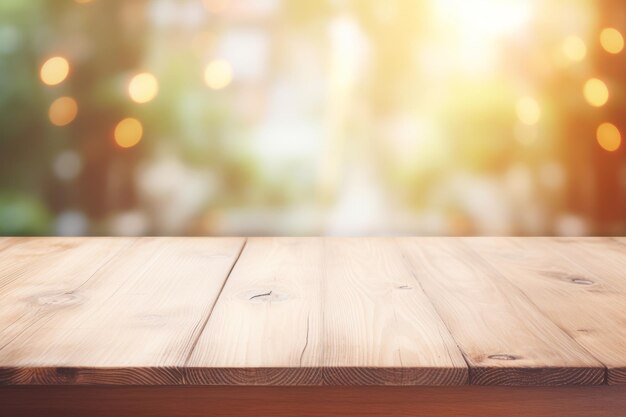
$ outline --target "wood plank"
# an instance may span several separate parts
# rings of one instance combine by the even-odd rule
[[[505,239],[465,240],[440,238],[420,239],[253,238],[237,262],[244,239],[144,238],[139,239],[101,238],[13,238],[0,240],[0,341],[0,384],[124,384],[369,385],[450,385],[466,383],[468,371],[462,356],[469,364],[472,384],[530,385],[595,384],[603,382],[606,363],[609,384],[624,384],[624,313],[626,257],[620,239]]]
[[[599,237],[573,238],[545,238],[536,240],[545,244],[550,244],[553,249],[564,256],[572,262],[601,277],[604,285],[609,285],[613,288],[626,292],[626,277],[624,273],[626,269],[626,246],[617,239]]]
[[[7,292],[14,291],[10,284],[19,280],[19,286],[30,285],[43,285],[50,284],[55,285],[58,280],[65,282],[74,279],[81,280],[79,271],[90,268],[97,269],[103,260],[127,243],[123,239],[115,238],[92,238],[88,239],[69,237],[48,237],[44,238],[11,238],[7,241],[11,244],[0,252],[0,296],[6,296]]]
[[[580,256],[575,259],[570,259],[559,250],[560,244],[551,239],[539,238],[467,238],[463,240],[475,251],[477,256],[483,257],[525,294],[550,319],[607,367],[609,384],[626,383],[620,376],[626,374],[626,291],[613,285],[615,281],[593,271],[597,270],[588,266],[589,256]]]
[[[570,307],[574,315],[570,317],[560,313],[557,323],[569,323],[572,327],[572,333],[576,333],[576,339],[607,366],[607,379],[609,384],[626,384],[626,272],[626,247],[621,239],[599,238],[546,238],[537,240],[537,244],[564,258],[580,272],[572,278],[589,297]],[[576,323],[581,325],[574,329]]]
[[[227,282],[206,326],[186,366],[187,380],[190,384],[293,385],[314,385],[323,383],[319,366],[319,335],[321,323],[321,291],[323,272],[323,241],[312,238],[249,238],[244,249]]]
[[[465,383],[467,378],[466,366],[455,344],[424,294],[417,288],[393,241],[369,239],[275,238],[271,239],[250,238],[228,281],[208,323],[187,365],[188,382],[207,384],[287,384],[429,384],[436,385]]]
[[[0,252],[16,244],[19,240],[19,238],[15,237],[0,237]]]
[[[29,297],[43,302],[47,311],[45,319],[26,325],[19,335],[0,350],[0,384],[88,384],[95,383],[118,384],[169,384],[182,382],[182,373],[178,368],[184,364],[205,323],[222,286],[244,243],[244,239],[186,238],[139,238],[78,287],[72,286],[64,288],[65,292],[43,292]],[[74,262],[82,262],[81,258],[74,256]]]
[[[26,329],[44,320],[54,313],[60,300],[71,301],[73,292],[91,278],[97,271],[130,242],[126,239],[112,238],[95,238],[91,239],[69,238],[19,238],[19,244],[12,245],[0,253],[0,297],[3,301],[0,305],[0,350]]]
[[[470,383],[480,385],[568,385],[601,384],[604,380],[605,368],[579,345],[544,316],[527,298],[522,292],[501,276],[499,272],[471,252],[460,241],[449,238],[399,238],[400,243],[412,265],[414,273],[458,344],[470,367]]]
[[[143,417],[238,417],[314,417],[323,416],[346,417],[413,417],[417,416],[462,417],[613,417],[624,416],[626,408],[626,386],[552,387],[517,387],[469,386],[439,387],[379,387],[363,386],[341,387],[286,387],[232,386],[176,387],[111,386],[107,387],[81,386],[38,386],[0,387],[0,401],[4,415],[15,417],[75,417],[79,416],[102,417],[116,416]]]
[[[454,385],[467,383],[468,375],[467,366],[455,342],[429,300],[417,284],[394,239],[367,238],[349,239],[325,239],[325,278],[323,300],[324,327],[323,332],[323,360],[325,383],[335,385],[339,384],[402,385]]]

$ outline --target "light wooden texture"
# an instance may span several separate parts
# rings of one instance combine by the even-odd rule
[[[124,247],[128,245],[130,241],[108,238],[81,239],[65,238],[17,239],[7,241],[11,244],[0,251],[0,324],[0,352],[17,337],[29,329],[36,328],[55,313],[64,304],[71,304],[76,298],[74,292],[91,279],[94,274]]]
[[[454,340],[412,274],[395,241],[391,239],[342,239],[332,238],[325,241],[323,308],[323,359],[325,382],[331,384],[356,384],[447,385],[466,384],[468,377],[467,366]]]
[[[81,238],[14,238],[0,238],[0,385],[49,384],[186,385],[402,385],[588,385],[626,383],[626,240],[618,238]]]
[[[415,274],[463,352],[470,367],[471,383],[479,385],[528,385],[599,384],[604,382],[604,366],[579,345],[539,311],[520,290],[504,279],[500,273],[466,248],[461,242],[447,238],[399,238],[402,247],[413,266]]]
[[[16,383],[42,384],[63,383],[111,383],[174,384],[183,382],[178,368],[184,364],[244,243],[243,239],[144,238],[137,239],[80,240],[79,247],[53,265],[34,263],[27,276],[2,289],[2,294],[10,294],[9,303],[3,304],[0,321],[5,322],[5,317],[13,314],[11,309],[24,310],[23,316],[12,325],[20,331],[11,331],[11,338],[5,339],[0,354],[0,379]],[[118,257],[110,258],[110,244],[118,251]],[[33,246],[42,245],[42,241],[32,241]],[[95,247],[88,253],[83,247]],[[17,247],[23,253],[25,244]]]
[[[157,387],[129,386],[99,387],[86,386],[24,386],[20,387],[0,387],[0,414],[12,417],[76,417],[80,416],[101,417],[285,417],[317,417],[322,416],[345,417],[414,417],[418,416],[459,417],[621,417],[626,414],[626,386],[556,387],[522,387],[472,386],[420,387],[324,386],[306,387],[212,386]]]
[[[319,335],[321,323],[321,288],[323,272],[323,242],[317,239],[269,238],[249,238],[244,249],[223,290],[203,333],[200,337],[187,365],[188,382],[194,384],[225,384],[314,385],[321,384],[322,378],[319,368]]]
[[[410,273],[394,242],[380,239],[250,238],[222,294],[187,366],[189,383],[218,384],[234,383],[291,385],[295,384],[434,385],[464,384],[467,379],[467,367],[454,341]]]
[[[622,248],[614,242],[602,239],[602,243],[591,240],[586,243],[560,243],[548,238],[504,238],[496,240],[487,238],[468,238],[465,242],[490,263],[526,295],[551,320],[608,368],[608,384],[626,383],[626,367],[623,359],[626,348],[626,259],[623,254],[626,247]],[[625,260],[621,273],[615,274],[617,270],[605,265]],[[598,248],[598,253],[584,253],[589,247]]]
[[[599,295],[596,299],[603,298],[605,305],[596,309],[591,308],[591,302],[582,306],[579,312],[595,316],[596,328],[590,327],[587,333],[578,337],[585,340],[585,345],[595,345],[597,349],[605,349],[601,346],[606,344],[606,349],[597,357],[603,360],[608,369],[608,382],[612,384],[626,384],[626,362],[624,358],[626,350],[626,238],[611,239],[605,238],[589,238],[587,239],[557,239],[558,245],[553,243],[552,248],[567,256],[568,260],[598,277],[591,285],[590,292]],[[588,303],[582,299],[581,303]]]
[[[18,238],[12,237],[0,237],[0,252],[5,249],[14,245],[17,244]]]

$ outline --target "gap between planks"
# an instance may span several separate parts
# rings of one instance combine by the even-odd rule
[[[613,306],[616,299],[626,300],[626,281],[609,268],[603,271],[593,268],[595,260],[589,265],[582,259],[595,254],[586,252],[592,239],[597,239],[595,245],[605,243],[619,245],[617,239],[590,238],[585,240],[577,239],[576,243],[563,243],[551,238],[510,238],[499,238],[497,246],[485,238],[460,238],[459,243],[497,270],[501,276],[522,293],[530,304],[576,343],[604,367],[604,384],[619,385],[626,383],[624,370],[623,349],[626,338],[623,325],[626,314]],[[568,253],[570,244],[577,245],[578,257]]]
[[[9,289],[9,300],[13,300],[13,309],[3,311],[6,317],[19,313],[21,309],[32,312],[26,319],[24,333],[10,350],[0,350],[0,384],[178,384],[182,382],[181,369],[190,347],[197,339],[198,332],[215,300],[217,292],[243,246],[244,238],[207,239],[145,238],[138,239],[112,238],[75,240],[51,238],[52,240],[36,239],[28,241],[31,248],[17,251],[25,275]],[[116,246],[130,248],[124,257],[112,250]],[[54,246],[57,256],[49,259],[50,249],[47,245]],[[138,247],[127,244],[138,240],[143,244]],[[104,262],[96,262],[105,255],[112,258]],[[5,265],[11,265],[12,259],[4,256]],[[209,295],[214,295],[213,301],[205,298]]]
[[[248,238],[244,238],[243,243],[224,280],[218,293],[211,307],[207,316],[204,320],[199,331],[196,337],[194,341],[193,339],[192,345],[186,358],[184,363],[184,367],[186,367],[189,361],[206,326],[210,319],[216,304],[220,298],[225,287],[230,277],[232,272],[236,265],[247,244]],[[182,377],[184,383],[186,375],[184,371]]]
[[[223,281],[218,293],[205,318],[198,323],[199,331],[191,333],[196,333],[194,338],[189,342],[191,346],[184,362],[183,368],[181,371],[181,382],[186,383],[187,369],[190,359],[196,350],[199,341],[205,332],[207,325],[212,317],[216,306],[222,297],[224,289],[230,281],[232,274],[239,262],[242,255],[247,248],[248,239],[243,239],[243,242]],[[515,284],[510,282],[510,279],[499,270],[498,275],[505,275],[504,279],[529,299],[529,302],[537,311],[545,316],[545,312],[540,308]],[[300,359],[299,364],[302,365],[302,360],[309,344],[309,335],[310,317],[307,315],[307,323],[306,338],[303,349],[300,353]],[[328,274],[327,258],[324,254],[322,258],[321,268],[324,275]],[[466,367],[471,371],[472,367],[469,363],[466,355],[464,349],[459,349],[466,363]],[[337,370],[331,367],[317,366],[316,368],[321,368],[321,372],[328,372],[333,373]],[[324,307],[325,297],[321,297],[321,303],[322,324],[324,321],[325,308]],[[415,268],[409,267],[408,269],[420,286],[423,285],[415,275]],[[446,322],[442,320],[458,347],[459,343],[454,333],[449,330]],[[491,265],[491,263],[487,260],[476,250],[472,248],[471,252],[478,253],[480,259]],[[269,372],[274,372],[279,374],[285,370],[278,368],[273,369],[269,368]],[[605,373],[604,382],[606,383],[607,366],[602,361],[598,361],[603,365]],[[550,318],[546,316],[546,320],[560,328],[561,327]],[[325,249],[328,239],[322,238],[322,244]],[[433,302],[429,295],[427,298],[432,305]],[[437,311],[437,315],[441,320],[441,313]],[[625,242],[614,239],[615,241],[623,244]],[[579,341],[573,339],[576,344],[580,345]],[[580,347],[588,352],[584,345]],[[594,357],[593,352],[588,355]],[[88,280],[98,272],[96,271]],[[102,264],[98,270],[104,267]],[[563,333],[568,334],[562,328]],[[254,368],[250,372],[255,373]],[[304,366],[303,370],[308,369]],[[326,248],[323,253],[326,254]],[[326,282],[325,278],[322,283]],[[322,294],[324,293],[325,289],[323,289]],[[5,245],[2,249],[6,249]],[[401,253],[403,251],[397,250]],[[119,252],[114,255],[117,256]]]
[[[186,369],[190,376],[187,382],[204,384],[349,385],[457,385],[467,383],[467,366],[449,333],[421,290],[417,288],[393,239],[293,238],[251,238],[228,279],[199,343]]]

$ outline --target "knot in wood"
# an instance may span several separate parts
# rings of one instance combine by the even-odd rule
[[[66,306],[76,304],[80,302],[81,298],[80,296],[72,292],[65,292],[63,293],[57,293],[45,294],[38,297],[36,301],[38,304],[46,306]]]
[[[595,283],[594,282],[588,279],[579,277],[573,277],[569,280],[573,283],[579,285],[592,285]]]
[[[518,359],[516,356],[505,354],[496,354],[488,356],[488,358],[496,360],[512,361]]]

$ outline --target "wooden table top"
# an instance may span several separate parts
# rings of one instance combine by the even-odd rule
[[[626,238],[107,238],[10,238],[0,238],[0,384],[260,385],[572,385],[626,384]]]

